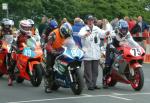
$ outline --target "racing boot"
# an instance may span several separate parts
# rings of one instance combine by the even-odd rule
[[[107,81],[109,74],[109,72],[111,68],[109,66],[105,66],[105,68],[103,70],[103,81],[102,79],[103,83],[103,88],[106,89],[109,87]]]

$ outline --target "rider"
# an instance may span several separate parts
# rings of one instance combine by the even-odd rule
[[[0,39],[6,41],[8,44],[9,49],[8,47],[7,61],[7,64],[6,64],[8,68],[8,70],[9,80],[8,85],[12,85],[11,84],[10,78],[12,78],[12,74],[11,70],[10,66],[11,68],[10,63],[10,55],[11,57],[10,51],[11,45],[13,41],[13,33],[12,26],[14,25],[14,21],[6,18],[4,18],[1,23],[1,27],[2,27],[0,31]],[[3,45],[1,44],[0,44],[1,46]],[[10,40],[7,40],[8,39]]]
[[[49,23],[47,28],[46,29],[44,33],[45,37],[45,43],[47,43],[49,34],[55,29],[58,28],[58,24],[56,20],[55,19],[51,19]]]
[[[126,40],[128,38],[132,38],[129,32],[128,28],[128,24],[125,20],[121,19],[122,20],[119,20],[117,27],[115,31],[116,35],[113,39],[112,42],[107,45],[106,49],[106,53],[105,68],[103,70],[103,88],[108,88],[108,85],[106,80],[111,71],[111,67],[114,61],[114,57],[113,59],[112,54],[118,53],[120,52],[115,49],[120,46],[120,42],[122,42]]]
[[[57,53],[61,51],[62,50],[62,46],[65,40],[66,39],[71,36],[73,32],[72,29],[71,25],[68,22],[64,23],[60,26],[61,27],[54,30],[49,34],[48,38],[48,42],[46,46],[46,49],[49,54],[49,58],[47,58],[46,74],[45,79],[46,79],[45,84],[46,85],[45,88],[45,92],[49,93],[52,92],[51,87],[53,84],[53,67],[55,60],[55,59],[58,55]]]
[[[16,42],[16,47],[17,45],[18,51],[20,51],[21,52],[26,45],[27,38],[28,40],[32,35],[32,30],[31,32],[32,27],[31,23],[27,20],[21,20],[19,24],[19,30],[17,35],[18,35]],[[11,86],[13,83],[14,71],[16,62],[15,64],[15,62],[11,62],[13,63],[10,65],[12,65],[10,70],[11,72],[11,76],[10,77],[12,78],[9,78],[9,84],[7,85]]]
[[[2,39],[3,38],[5,34],[10,34],[11,36],[13,31],[12,30],[12,26],[14,25],[14,21],[6,18],[4,18],[1,22],[1,26],[0,35],[0,39]]]

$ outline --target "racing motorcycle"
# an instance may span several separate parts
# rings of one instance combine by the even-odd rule
[[[35,40],[32,36],[31,38],[28,39],[26,45],[22,51],[20,51],[16,48],[17,47],[13,45],[12,47],[13,47],[12,55],[11,58],[12,56],[12,61],[13,61],[17,62],[15,63],[16,65],[14,70],[15,74],[16,81],[17,83],[21,83],[25,80],[23,79],[29,80],[34,87],[38,87],[41,83],[42,79],[42,74],[41,63],[43,60],[43,54],[42,50],[40,46]]]
[[[11,44],[13,41],[13,35],[4,35],[3,39],[1,40],[0,41],[0,77],[4,76],[2,75],[7,75],[8,73],[8,56],[7,56],[9,52],[10,54]]]
[[[116,85],[117,82],[125,83],[126,84],[130,84],[132,88],[136,91],[140,91],[143,87],[144,83],[144,76],[142,68],[142,65],[145,53],[144,49],[137,43],[131,38],[128,38],[124,43],[120,43],[121,46],[118,48],[117,49],[118,52],[116,53],[115,54],[113,58],[115,58],[114,60],[114,64],[113,62],[112,67],[110,75],[108,75],[107,80],[106,79],[108,85],[111,87]]]
[[[61,87],[66,88],[71,88],[71,89],[75,95],[77,95],[81,94],[81,93],[83,89],[83,75],[81,73],[81,64],[84,53],[83,52],[75,43],[72,38],[70,38],[65,41],[67,41],[63,46],[63,51],[60,55],[56,57],[54,66],[53,67],[54,80],[53,84],[51,88],[53,90],[58,90],[60,86]],[[46,90],[45,91],[46,93]]]

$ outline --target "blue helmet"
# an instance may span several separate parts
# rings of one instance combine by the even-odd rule
[[[122,19],[120,20],[119,20],[117,28],[119,32],[119,34],[123,37],[125,37],[127,35],[128,31],[128,25],[127,21],[126,21]]]
[[[72,25],[71,27],[70,23],[66,22],[67,23],[63,23],[60,27],[60,35],[65,38],[69,37],[73,34]]]
[[[52,30],[57,28],[58,26],[58,24],[56,20],[52,19],[53,20],[50,20],[49,26]]]

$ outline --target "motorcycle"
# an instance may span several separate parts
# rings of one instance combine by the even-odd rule
[[[125,41],[127,42],[121,43],[120,44],[121,46],[117,48],[118,53],[115,54],[113,58],[114,58],[114,64],[113,62],[112,67],[110,75],[108,75],[106,82],[108,85],[108,86],[112,87],[116,85],[118,81],[119,82],[127,84],[130,84],[132,88],[136,91],[140,91],[143,87],[144,83],[144,75],[142,69],[142,65],[145,53],[144,49],[137,43],[131,38],[130,38]]]
[[[38,87],[41,83],[42,79],[42,74],[41,63],[43,60],[43,53],[41,48],[39,44],[37,44],[37,43],[33,37],[32,37],[28,39],[26,45],[22,51],[19,51],[15,46],[11,46],[13,47],[13,50],[11,54],[12,54],[12,61],[15,61],[16,63],[15,69],[14,69],[16,81],[17,83],[21,83],[25,80],[23,79],[29,80],[34,87]]]
[[[54,80],[53,84],[51,88],[53,90],[58,90],[60,86],[61,87],[66,88],[71,88],[71,89],[75,95],[80,95],[83,89],[83,77],[81,73],[81,65],[82,59],[84,54],[82,50],[78,48],[78,47],[75,43],[72,38],[68,38],[70,39],[67,39],[65,44],[63,45],[63,49],[64,49],[62,53],[58,56],[56,57],[54,66],[53,67]],[[46,90],[45,91],[46,93]]]
[[[3,39],[1,40],[0,41],[0,77],[4,76],[2,75],[7,75],[8,73],[8,58],[7,54],[9,53],[11,46],[12,41],[13,43],[13,36],[11,35],[4,35]]]

